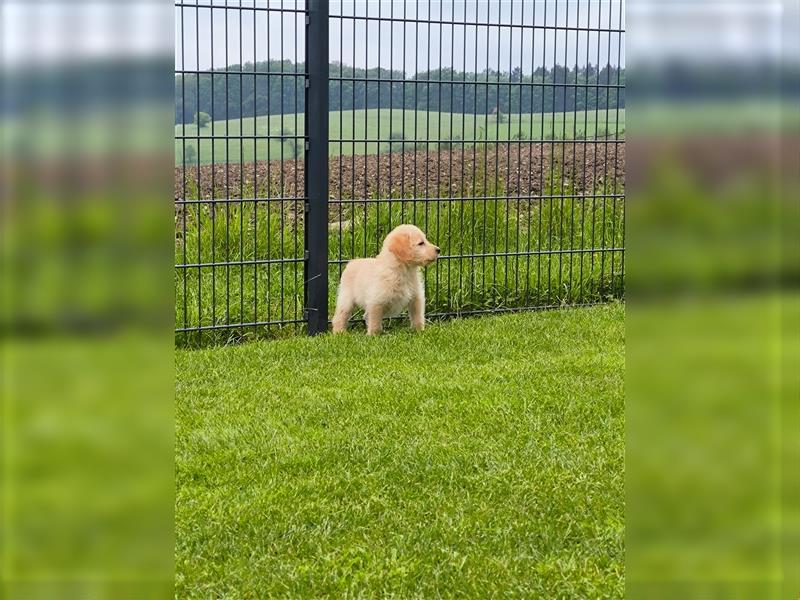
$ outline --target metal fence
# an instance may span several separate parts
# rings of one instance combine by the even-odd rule
[[[417,223],[443,251],[439,261],[425,270],[428,318],[590,304],[624,295],[624,6],[616,0],[535,0],[495,2],[368,1],[248,2],[176,3],[176,329],[180,343],[214,342],[304,329],[313,334],[327,329],[340,273],[349,259],[376,254],[387,231],[403,222]]]

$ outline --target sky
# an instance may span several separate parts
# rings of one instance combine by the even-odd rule
[[[3,0],[0,4],[0,40],[3,67],[14,67],[24,64],[38,66],[63,62],[128,57],[144,58],[163,57],[165,53],[172,54],[174,46],[173,27],[174,3],[157,0],[133,2],[114,0],[87,0],[82,2],[63,0]]]
[[[638,63],[660,62],[666,57],[695,63],[724,61],[742,63],[761,59],[780,60],[791,39],[795,45],[800,32],[787,33],[787,28],[797,28],[797,15],[790,16],[793,2],[783,2],[779,0],[629,0],[627,10],[630,24],[628,42],[632,54]]]
[[[800,55],[797,4],[792,0],[417,0],[331,0],[330,56],[333,61],[340,60],[350,65],[402,69],[408,74],[441,66],[480,71],[487,67],[506,70],[519,66],[527,73],[541,64],[626,63],[626,50],[638,61],[660,60],[666,57],[696,62],[725,60],[746,62],[755,59],[798,61]],[[245,10],[225,10],[225,4],[302,10],[302,0],[198,0],[214,9],[191,6],[197,0],[179,0],[189,6],[177,7],[172,0],[4,0],[0,6],[0,42],[4,67],[112,57],[161,57],[174,55],[176,68],[203,69],[270,57],[303,60],[304,40],[303,14]],[[444,20],[470,25],[435,25],[381,21],[366,22],[342,17],[368,15],[372,17]],[[543,24],[596,29],[626,29],[626,34],[543,30]],[[484,23],[537,23],[537,28],[483,27]]]
[[[330,11],[330,59],[363,68],[383,67],[406,71],[406,75],[452,65],[456,70],[481,71],[487,67],[506,72],[520,66],[525,74],[544,64],[625,64],[624,34],[617,30],[625,29],[625,8],[623,0],[469,0],[465,1],[395,0],[332,0]],[[218,4],[219,8],[175,7],[176,69],[203,70],[247,61],[285,58],[293,61],[304,60],[304,14],[289,12],[224,10],[224,0],[203,4]],[[256,6],[301,10],[303,5],[292,0],[257,1]],[[545,30],[544,25],[573,28],[577,30]],[[527,25],[527,27],[506,27],[497,24]],[[576,29],[614,30],[610,31],[580,31]],[[415,23],[416,19],[435,23]],[[370,21],[352,16],[375,18]]]

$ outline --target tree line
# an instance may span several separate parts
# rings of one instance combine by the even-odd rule
[[[336,62],[330,65],[329,104],[331,111],[371,108],[422,110],[475,114],[502,113],[536,113],[625,107],[625,96],[625,82],[625,69],[609,65],[599,68],[593,65],[570,67],[556,65],[551,68],[539,67],[531,74],[523,74],[519,68],[503,72],[487,69],[479,73],[460,71],[448,68],[421,72],[409,77],[402,71],[379,68],[356,68]],[[175,123],[191,123],[198,112],[208,113],[214,120],[303,112],[305,96],[303,63],[272,60],[231,66],[208,73],[177,75],[175,79]]]

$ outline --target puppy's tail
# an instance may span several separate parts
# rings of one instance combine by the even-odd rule
[[[333,320],[333,333],[339,333],[345,331],[350,317],[354,308],[354,301],[351,286],[345,281],[344,272],[337,294],[336,308]]]

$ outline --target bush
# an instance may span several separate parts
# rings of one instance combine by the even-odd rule
[[[192,164],[196,162],[197,155],[195,147],[192,145],[186,145],[183,154],[183,162],[185,165]]]
[[[300,140],[294,136],[294,132],[290,127],[285,127],[280,130],[279,134],[281,138],[281,142],[287,150],[288,158],[298,158],[303,150],[304,144],[300,143]]]
[[[211,122],[211,118],[209,114],[204,112],[197,112],[194,116],[194,124],[198,126],[198,128],[203,128],[207,126]]]

